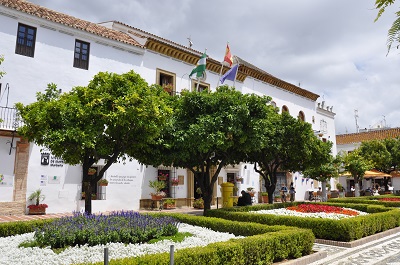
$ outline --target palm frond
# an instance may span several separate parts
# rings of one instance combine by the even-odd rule
[[[397,18],[393,23],[391,27],[388,31],[388,35],[387,42],[388,51],[387,55],[390,51],[391,47],[394,42],[400,42],[400,11],[398,12],[396,12]]]

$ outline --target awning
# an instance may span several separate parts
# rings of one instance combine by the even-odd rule
[[[365,171],[364,176],[364,178],[368,178],[381,179],[385,177],[391,177],[391,175],[389,174],[384,173],[374,169],[367,171]],[[351,173],[347,172],[345,172],[339,175],[343,176],[351,176]]]

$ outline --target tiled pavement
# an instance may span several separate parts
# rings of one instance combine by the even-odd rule
[[[345,247],[346,243],[342,244],[335,242],[316,242],[313,249],[316,253],[296,260],[280,262],[276,264],[283,265],[368,265],[400,265],[400,227],[396,229],[368,237],[351,243],[353,247],[349,246]],[[0,215],[0,223],[12,221],[22,221],[38,219],[58,218],[64,216],[68,216],[72,213],[61,213],[59,214],[33,215],[28,215],[10,216]],[[191,214],[202,215],[203,211],[191,208],[178,208],[180,209],[166,210],[162,211],[179,212]],[[147,210],[142,210],[139,212],[150,212]]]

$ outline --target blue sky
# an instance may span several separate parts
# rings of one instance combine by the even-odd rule
[[[355,109],[358,113],[357,122],[360,128],[371,128],[378,125],[393,127],[400,127],[400,109],[399,105],[400,91],[400,57],[399,50],[394,49],[387,55],[386,39],[388,30],[395,19],[394,12],[400,10],[398,5],[388,8],[378,21],[374,22],[377,12],[374,8],[374,0],[281,0],[277,1],[265,0],[221,0],[217,1],[173,0],[156,1],[152,0],[121,0],[117,1],[95,0],[77,1],[31,0],[31,2],[96,23],[113,20],[119,21],[181,44],[187,45],[189,35],[194,43],[193,48],[203,52],[207,47],[207,52],[213,59],[223,59],[227,40],[229,41],[232,53],[279,78],[320,95],[319,101],[325,100],[326,105],[333,106],[333,110],[336,114],[335,123],[337,134],[356,132]]]

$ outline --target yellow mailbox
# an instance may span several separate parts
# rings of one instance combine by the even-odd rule
[[[233,184],[229,182],[225,182],[221,184],[222,198],[222,207],[224,208],[233,207],[233,190],[234,184]]]

